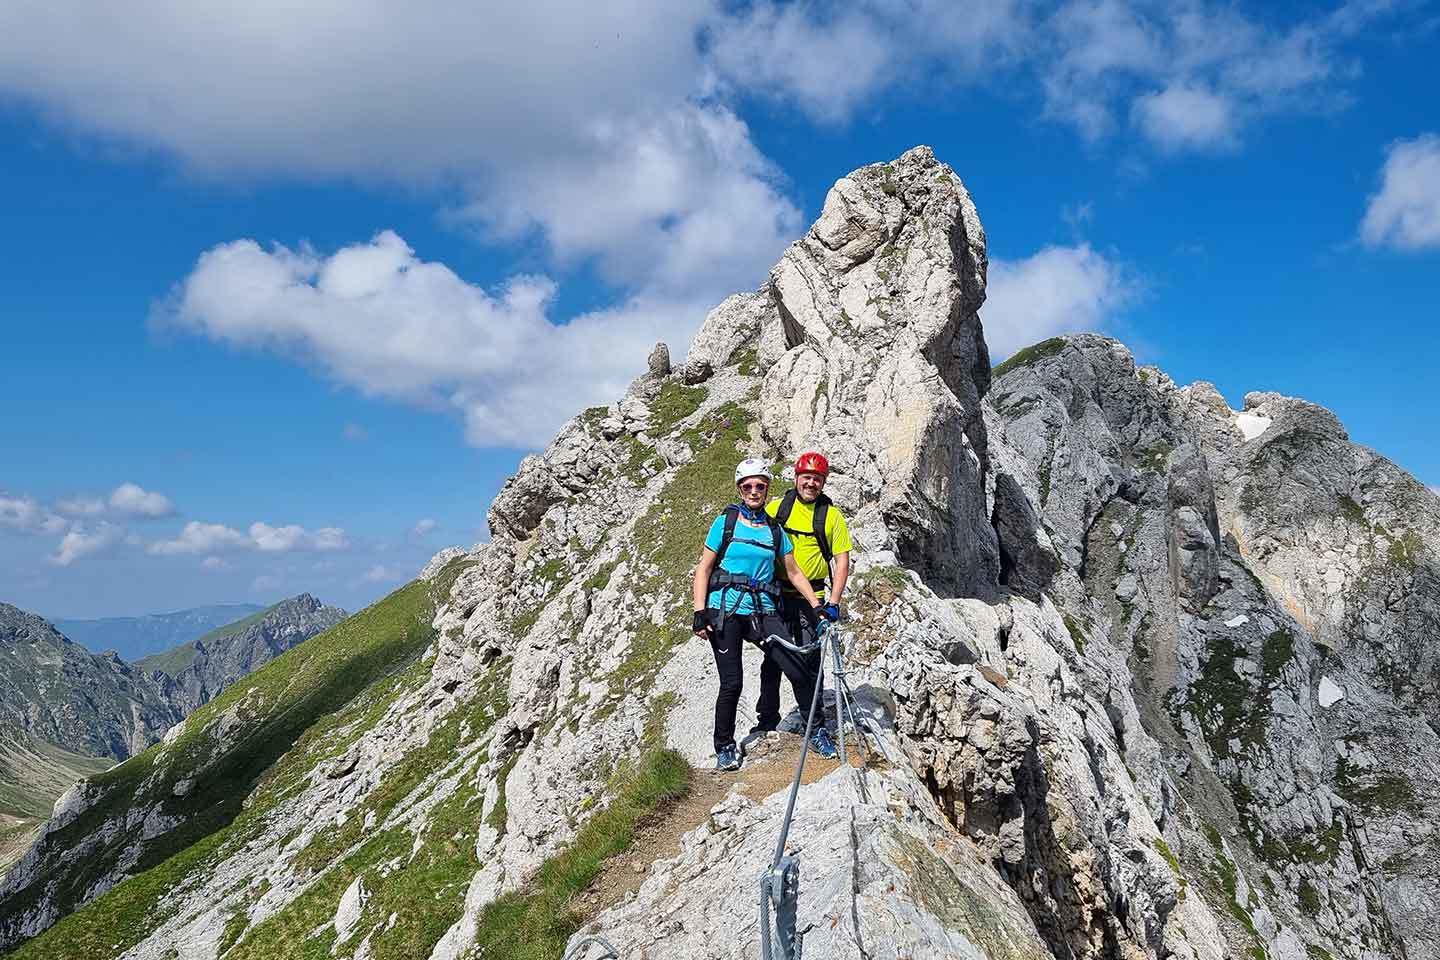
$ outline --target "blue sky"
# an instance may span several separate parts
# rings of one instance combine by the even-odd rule
[[[349,21],[341,8],[260,2],[228,14],[157,3],[36,5],[0,15],[0,325],[0,598],[54,617],[135,614],[222,600],[264,600],[305,590],[355,609],[409,578],[436,548],[483,538],[485,506],[518,462],[575,409],[616,398],[658,338],[680,355],[709,305],[761,282],[771,263],[817,214],[830,183],[851,169],[926,142],[966,180],[988,231],[993,267],[984,318],[994,358],[1058,331],[1092,329],[1115,335],[1180,381],[1212,380],[1238,408],[1246,391],[1273,389],[1325,403],[1359,440],[1440,485],[1432,412],[1440,274],[1439,4],[1397,2],[1241,5],[1110,0],[962,5],[920,0],[861,0],[847,5],[630,1],[597,6],[552,0],[503,13],[423,0]]]

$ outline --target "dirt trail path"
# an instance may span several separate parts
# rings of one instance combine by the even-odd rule
[[[587,920],[617,903],[641,886],[653,862],[678,855],[682,837],[706,821],[712,808],[734,787],[756,802],[789,787],[799,757],[801,737],[790,734],[772,733],[750,747],[741,770],[732,772],[698,769],[693,773],[690,794],[663,807],[637,825],[635,838],[629,849],[607,861],[598,877],[579,897],[579,910]],[[838,760],[825,760],[812,752],[808,753],[801,783],[813,783],[841,766]],[[862,761],[851,753],[851,766],[860,767]]]

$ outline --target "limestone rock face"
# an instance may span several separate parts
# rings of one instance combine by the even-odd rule
[[[1213,485],[1203,454],[1194,445],[1183,445],[1170,459],[1167,493],[1171,509],[1170,563],[1174,578],[1173,589],[1186,612],[1199,613],[1212,600],[1218,589],[1218,557],[1220,541]]]
[[[827,197],[823,213],[805,237],[793,244],[771,273],[771,291],[779,316],[784,349],[765,379],[760,405],[763,428],[787,454],[810,446],[833,451],[832,464],[850,480],[850,502],[874,502],[890,531],[897,557],[923,571],[937,589],[968,596],[990,591],[997,579],[999,552],[983,494],[988,445],[979,401],[990,385],[989,357],[977,311],[983,302],[986,261],[984,233],[972,200],[955,173],[922,146],[889,163],[865,167],[838,181]]]
[[[786,252],[759,290],[730,297],[709,314],[680,365],[648,368],[615,403],[580,412],[543,452],[526,458],[489,509],[492,542],[428,566],[421,588],[432,601],[424,648],[305,731],[255,786],[204,869],[166,882],[164,907],[110,956],[182,960],[260,956],[279,931],[303,930],[310,953],[365,960],[393,943],[433,960],[476,958],[496,900],[524,896],[615,797],[615,772],[660,745],[707,767],[716,679],[709,644],[690,635],[690,579],[705,529],[733,497],[732,466],[746,455],[784,463],[806,446],[825,450],[833,467],[827,491],[848,517],[856,546],[844,631],[847,678],[869,733],[859,766],[839,767],[801,788],[789,849],[801,861],[800,924],[806,958],[1184,958],[1440,958],[1428,910],[1439,894],[1433,811],[1440,802],[1435,681],[1437,500],[1377,455],[1351,445],[1334,417],[1300,400],[1255,393],[1237,413],[1209,383],[1182,387],[1111,339],[1084,334],[1035,344],[991,371],[977,312],[984,299],[985,237],[966,188],[926,147],[837,181],[815,226]],[[598,887],[574,899],[580,935],[604,935],[629,957],[756,957],[758,885],[784,818],[784,774],[747,781],[696,812],[680,804],[660,815],[678,841],[634,848],[624,871],[639,887],[602,904]],[[176,834],[213,780],[204,764],[264,721],[266,691],[208,708],[156,756],[128,804],[99,788],[78,790],[0,890],[0,935],[12,942],[55,923],[97,851],[108,851],[104,877],[76,896],[84,904],[138,869],[154,838]],[[738,728],[749,728],[760,653],[749,649]],[[801,722],[789,699],[773,742],[784,742]],[[397,909],[396,897],[424,888],[425,910]]]
[[[1313,404],[1275,394],[1251,393],[1237,412],[1206,382],[1180,388],[1157,369],[1135,367],[1124,347],[1103,338],[1076,335],[1034,347],[998,375],[988,401],[997,460],[1034,462],[1045,526],[1057,543],[1074,546],[1050,591],[1080,638],[1108,632],[1110,648],[1126,653],[1141,720],[1165,756],[1166,837],[1196,889],[1216,862],[1237,887],[1221,889],[1221,929],[1282,956],[1318,944],[1334,955],[1399,956],[1440,956],[1425,902],[1437,893],[1436,857],[1403,854],[1437,842],[1422,813],[1440,802],[1434,723],[1438,588],[1432,543],[1440,542],[1436,497],[1382,457],[1351,444],[1335,416]]]

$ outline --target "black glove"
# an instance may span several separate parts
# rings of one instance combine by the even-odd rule
[[[838,605],[834,604],[827,604],[823,605],[818,605],[813,608],[812,613],[817,620],[822,618],[831,622],[837,622],[840,618],[840,613]]]
[[[702,632],[708,632],[711,625],[711,620],[708,610],[694,611],[692,632],[698,634]]]

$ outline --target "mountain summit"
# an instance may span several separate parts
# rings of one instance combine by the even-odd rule
[[[921,147],[838,180],[819,218],[754,293],[734,295],[711,312],[677,369],[661,353],[619,402],[579,413],[541,455],[527,457],[490,507],[491,544],[435,560],[419,580],[230,687],[154,748],[75,789],[0,889],[0,934],[24,957],[499,957],[559,955],[574,935],[603,934],[624,956],[757,957],[756,891],[784,815],[786,770],[758,755],[734,782],[691,773],[691,802],[655,802],[685,789],[666,757],[706,764],[715,678],[709,650],[689,634],[689,573],[710,520],[733,498],[732,467],[746,454],[784,463],[812,445],[831,456],[830,494],[851,519],[857,572],[848,594],[848,682],[879,735],[863,765],[822,767],[801,789],[790,841],[801,862],[798,925],[807,957],[1440,958],[1432,906],[1440,890],[1440,837],[1429,822],[1440,796],[1436,643],[1440,633],[1440,500],[1393,464],[1349,441],[1334,415],[1304,401],[1259,392],[1234,412],[1210,384],[1178,385],[1110,339],[1085,334],[1038,343],[991,370],[978,311],[985,296],[986,246],[976,207],[956,174]]]

